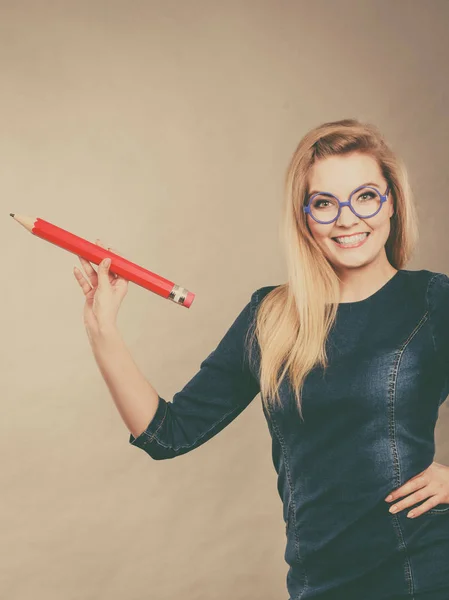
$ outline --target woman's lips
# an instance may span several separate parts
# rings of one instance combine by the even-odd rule
[[[369,236],[369,232],[368,231],[366,236],[365,236],[363,240],[356,242],[352,244],[343,244],[339,243],[336,239],[331,238],[334,242],[339,248],[355,248],[359,247],[365,243]]]

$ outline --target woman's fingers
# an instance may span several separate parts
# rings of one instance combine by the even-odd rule
[[[116,250],[111,247],[108,247],[106,248],[99,238],[97,238],[96,243],[109,251],[111,251],[118,255],[120,254],[116,251]],[[110,282],[114,281],[117,277],[117,274],[112,271],[109,268],[108,273],[110,281]]]
[[[119,280],[125,279],[124,278],[113,271],[112,272],[109,268],[108,272],[112,285],[115,285],[116,281],[121,281]],[[115,249],[111,247],[107,247],[106,249],[112,252],[118,256],[124,256],[120,253]],[[105,246],[101,241],[101,240],[97,238],[96,242],[104,248]]]
[[[92,287],[98,287],[98,275],[96,270],[92,266],[90,262],[83,257],[78,255],[78,257],[83,268]],[[110,283],[116,279],[116,274],[109,270],[108,271],[108,275]],[[80,271],[77,272],[81,275],[84,284],[82,285],[83,291],[87,292],[85,286],[89,285],[88,281],[85,279]],[[99,238],[96,239],[96,244],[108,250],[113,250],[109,247],[106,248]],[[87,291],[92,288],[90,286]],[[80,280],[80,284],[82,283]],[[118,254],[117,252],[114,253]]]
[[[75,267],[74,272],[75,276],[86,297],[90,293],[95,293],[98,286],[98,273],[92,266],[90,262],[81,256],[77,255],[79,259],[87,277],[84,277],[84,273]],[[108,276],[110,285],[114,289],[120,290],[120,294],[126,293],[127,286],[123,286],[122,281],[128,282],[127,280],[108,269]],[[110,247],[106,248],[100,239],[96,239],[96,244],[113,252],[118,255],[121,255]]]
[[[78,257],[92,287],[96,287],[98,284],[98,278],[97,273],[94,269],[89,261],[80,256],[78,256]]]
[[[78,269],[75,266],[74,273],[74,274],[84,293],[86,296],[92,289],[92,287],[84,277],[82,272]]]

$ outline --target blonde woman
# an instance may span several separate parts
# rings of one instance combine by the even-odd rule
[[[434,430],[440,406],[449,393],[449,277],[426,269],[412,271],[405,268],[417,240],[417,218],[405,167],[375,126],[350,119],[323,124],[304,135],[288,165],[281,231],[288,268],[288,282],[257,289],[215,349],[201,364],[199,372],[167,403],[137,369],[116,328],[116,316],[128,284],[101,264],[97,274],[89,262],[80,259],[90,284],[77,269],[76,276],[86,296],[84,317],[95,358],[121,415],[131,433],[129,441],[157,460],[172,458],[197,448],[233,421],[260,392],[264,413],[272,440],[273,459],[286,527],[287,586],[290,600],[447,600],[449,596],[449,468],[434,462]]]

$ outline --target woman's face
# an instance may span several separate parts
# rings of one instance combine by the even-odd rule
[[[376,215],[370,218],[360,218],[352,212],[349,206],[342,207],[339,218],[330,224],[321,224],[316,221],[307,213],[307,222],[312,235],[328,259],[338,271],[347,268],[360,267],[372,262],[383,252],[386,260],[385,247],[390,231],[390,219],[394,212],[393,203],[390,191],[387,201],[382,203],[382,207]],[[374,184],[381,194],[385,193],[387,186],[387,182],[382,175],[376,160],[365,154],[355,152],[347,155],[334,156],[318,160],[313,166],[310,172],[309,185],[309,197],[316,192],[328,192],[338,197],[342,202],[347,201],[352,191],[366,183]],[[366,239],[360,246],[352,248],[339,246],[332,238],[339,236],[347,236],[358,233],[369,233]],[[352,201],[358,197],[357,192]]]

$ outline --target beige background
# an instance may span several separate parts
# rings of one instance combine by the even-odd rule
[[[421,244],[408,268],[449,272],[448,133],[448,2],[444,0],[247,1],[161,0],[0,1],[0,233],[3,261],[1,388],[0,595],[9,600],[72,600],[105,599],[264,600],[287,599],[284,526],[271,457],[271,444],[259,397],[224,431],[203,446],[175,460],[155,461],[133,446],[94,361],[82,320],[83,296],[72,272],[79,259],[28,233],[8,215],[12,212],[40,217],[92,241],[97,237],[134,261],[198,294],[190,310],[181,308],[131,283],[119,315],[119,328],[142,372],[167,401],[193,376],[257,287],[285,282],[286,274],[277,234],[284,174],[291,154],[306,131],[325,121],[357,116],[377,124],[407,163],[420,214]],[[438,461],[449,465],[449,408],[443,404],[436,432]]]

